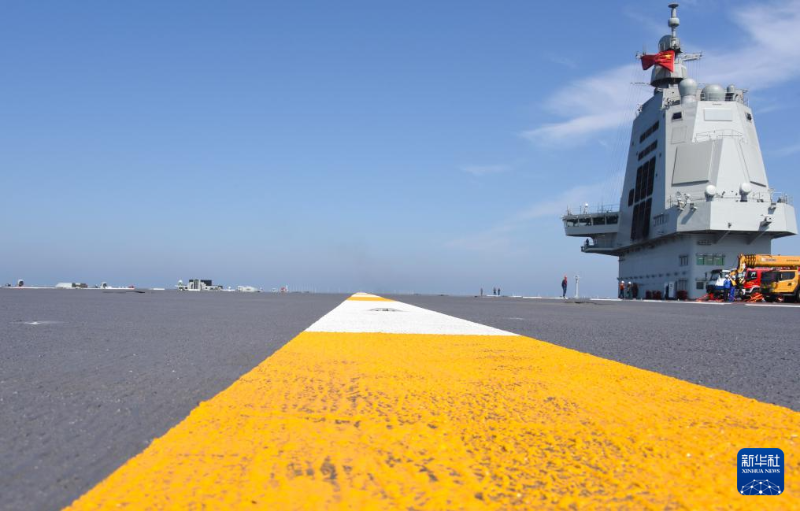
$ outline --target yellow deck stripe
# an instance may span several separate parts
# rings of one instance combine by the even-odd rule
[[[73,504],[74,509],[130,507],[157,509],[238,508],[438,509],[532,507],[661,508],[800,508],[800,487],[800,413],[519,336],[501,336],[304,332],[216,397],[193,410],[189,417]],[[776,497],[738,496],[736,485],[736,453],[742,447],[780,447],[787,458],[785,493]]]

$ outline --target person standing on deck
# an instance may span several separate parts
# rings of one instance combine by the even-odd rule
[[[735,300],[735,287],[730,276],[725,278],[724,287],[724,300],[731,302]]]
[[[567,288],[568,284],[568,278],[565,274],[561,283],[562,289],[562,298],[565,299],[566,297]]]

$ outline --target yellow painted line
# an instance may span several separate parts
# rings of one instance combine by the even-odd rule
[[[519,336],[304,332],[220,394],[194,409],[189,417],[74,503],[72,509],[131,507],[135,509],[210,509],[256,507],[266,509],[472,509],[543,508],[712,509],[719,508],[800,509],[800,413]],[[779,447],[785,452],[786,490],[781,496],[751,497],[737,494],[736,455],[742,447]]]
[[[362,292],[358,292],[349,297],[346,301],[394,301],[377,295]]]

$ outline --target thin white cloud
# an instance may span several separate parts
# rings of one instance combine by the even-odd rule
[[[701,69],[704,76],[700,78],[705,82],[734,83],[754,89],[762,89],[777,85],[800,76],[800,0],[788,0],[760,4],[747,8],[734,9],[734,22],[742,28],[748,36],[749,40],[743,47],[732,51],[705,51]]]
[[[567,120],[543,125],[533,129],[522,132],[520,136],[532,142],[543,145],[571,145],[585,140],[587,136],[603,130],[615,128],[621,124],[630,122],[634,116],[636,103],[644,98],[647,92],[643,87],[631,84],[641,73],[637,63],[611,69],[603,73],[574,81],[551,96],[545,103],[545,109],[559,117],[567,117]]]
[[[461,166],[460,169],[462,171],[478,177],[486,175],[506,172],[511,169],[511,165],[497,164],[491,165],[469,165]]]
[[[489,229],[449,241],[445,245],[450,248],[475,252],[491,252],[500,251],[507,253],[514,249],[514,245],[512,241],[513,235],[513,226],[500,224]]]
[[[578,66],[575,60],[565,56],[559,55],[553,53],[549,53],[544,56],[548,60],[554,63],[570,69],[576,69]]]
[[[520,137],[535,143],[554,143],[558,144],[581,140],[587,135],[598,131],[615,127],[621,122],[629,121],[632,115],[629,111],[617,111],[583,115],[565,122],[546,124],[532,130],[521,132]]]
[[[752,94],[750,97],[750,105],[759,115],[762,115],[774,112],[780,112],[796,108],[798,106],[796,102],[784,96],[778,96],[766,94]]]
[[[781,0],[732,10],[733,21],[746,35],[746,44],[736,48],[712,49],[705,51],[701,66],[702,76],[697,77],[701,82],[727,84],[732,83],[755,90],[772,87],[800,77],[800,0]],[[576,80],[555,93],[545,101],[545,110],[565,120],[539,126],[521,133],[522,138],[543,146],[572,145],[586,140],[589,136],[615,127],[632,119],[637,105],[645,99],[648,88],[631,86],[631,82],[648,78],[637,63],[618,67],[596,75]]]
[[[771,151],[769,152],[772,154],[779,157],[783,157],[795,154],[800,153],[800,143],[787,146]]]
[[[593,205],[604,189],[607,185],[600,183],[576,186],[558,194],[554,197],[550,199],[545,199],[536,203],[521,211],[514,217],[515,221],[524,221],[547,217],[556,217],[565,214],[567,209],[571,207],[574,209],[582,204],[588,204]]]
[[[662,33],[665,29],[666,23],[660,23],[652,16],[641,13],[639,6],[636,10],[630,7],[624,10],[623,11],[623,15],[633,21],[638,25],[644,27],[648,33],[649,32],[660,35],[664,35]]]
[[[505,252],[517,252],[521,243],[514,241],[524,229],[529,229],[532,222],[546,217],[548,223],[564,214],[570,206],[574,208],[586,203],[593,204],[605,185],[597,182],[597,184],[577,186],[556,194],[551,198],[546,198],[527,207],[504,219],[488,229],[446,242],[447,247],[478,252],[489,252],[501,250]]]

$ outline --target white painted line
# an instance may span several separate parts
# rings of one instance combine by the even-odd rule
[[[688,300],[684,301],[678,300],[657,300],[635,299],[603,298],[591,298],[587,297],[583,298],[573,298],[569,297],[566,299],[559,297],[522,297],[523,299],[542,300],[549,300],[567,302],[571,302],[573,303],[577,301],[582,302],[594,301],[615,302],[637,303],[650,304],[690,304],[713,305],[731,305],[733,302],[697,302],[693,300]]]
[[[776,307],[799,308],[800,308],[800,305],[796,304],[787,304],[765,303],[746,303],[745,306],[758,307],[765,307],[769,308]]]
[[[516,336],[516,334],[395,301],[358,301],[346,300],[341,304],[308,328],[308,332],[376,333],[418,334],[463,335]]]

